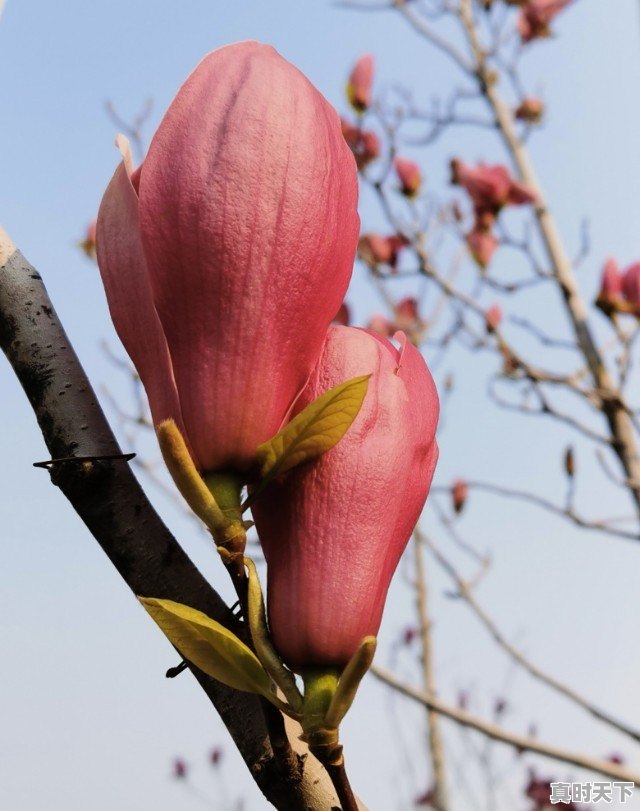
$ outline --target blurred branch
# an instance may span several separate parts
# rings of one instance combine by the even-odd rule
[[[632,783],[636,786],[640,786],[640,776],[619,764],[590,757],[551,745],[545,744],[533,738],[512,733],[496,725],[484,721],[464,710],[452,707],[397,679],[394,675],[375,665],[370,671],[378,680],[409,698],[427,707],[458,724],[476,731],[492,739],[513,747],[520,752],[527,751],[578,767],[617,780]]]
[[[429,696],[436,698],[436,688],[433,656],[432,627],[428,609],[427,585],[421,538],[416,529],[414,537],[416,584],[416,596],[421,644],[421,659],[424,689]],[[438,714],[427,706],[427,714],[429,745],[433,770],[433,778],[434,808],[438,811],[449,811],[449,806],[440,721]]]
[[[640,533],[628,531],[611,526],[607,521],[588,520],[578,514],[574,510],[557,505],[541,496],[521,490],[479,481],[467,481],[466,483],[470,489],[474,489],[505,497],[519,499],[533,504],[554,514],[567,519],[583,528],[607,533],[623,539],[636,541],[640,540]],[[451,487],[434,486],[431,492],[435,494],[440,493],[451,493]]]
[[[464,600],[498,645],[516,662],[532,676],[572,701],[594,717],[630,737],[637,743],[640,742],[640,731],[630,727],[614,718],[591,703],[572,688],[546,673],[527,659],[523,653],[510,643],[475,598],[468,582],[462,579],[454,566],[440,551],[418,528],[415,533],[417,542],[426,545],[434,557],[455,583],[457,588],[457,596]]]

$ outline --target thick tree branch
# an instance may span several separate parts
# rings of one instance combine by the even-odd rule
[[[18,251],[0,227],[0,343],[33,408],[52,459],[82,456],[110,456],[122,453],[87,378],[56,315],[39,274]],[[51,466],[52,480],[63,492],[134,594],[172,599],[193,606],[230,627],[235,622],[227,605],[205,580],[155,512],[128,465],[119,459],[79,463],[65,462]],[[271,747],[258,698],[252,695],[231,690],[194,669],[194,675],[222,718],[258,786],[273,805],[283,811],[329,811],[339,805],[325,773],[314,758],[303,755],[295,767],[277,760]]]

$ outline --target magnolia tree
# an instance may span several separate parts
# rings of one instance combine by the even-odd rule
[[[532,662],[500,630],[474,595],[478,577],[465,579],[431,536],[438,525],[472,556],[479,556],[453,523],[477,490],[526,500],[579,527],[637,540],[640,491],[637,412],[625,397],[640,304],[640,265],[621,272],[614,259],[606,263],[598,301],[585,302],[526,149],[526,140],[544,115],[544,105],[522,87],[518,60],[546,36],[570,0],[395,0],[381,4],[357,1],[357,8],[401,15],[427,48],[438,48],[458,68],[465,85],[425,110],[402,88],[378,98],[373,56],[358,58],[345,86],[352,111],[341,118],[306,78],[268,46],[246,41],[208,54],[185,81],[136,167],[127,137],[116,139],[122,156],[81,247],[98,262],[112,320],[147,397],[134,424],[153,428],[177,497],[206,531],[237,592],[237,604],[228,607],[199,573],[148,503],[107,423],[35,270],[2,232],[0,290],[3,348],[30,399],[52,457],[44,464],[139,600],[184,660],[169,676],[188,668],[211,700],[266,799],[278,809],[363,809],[349,782],[339,731],[362,679],[368,672],[427,713],[429,765],[414,804],[445,811],[467,807],[453,780],[440,725],[442,716],[491,740],[579,767],[622,791],[640,781],[619,757],[572,751],[538,740],[535,729],[512,734],[500,723],[506,704],[500,699],[489,722],[474,714],[463,692],[454,707],[437,697],[424,553],[447,572],[456,591],[507,654],[536,678],[637,745],[640,733]],[[567,503],[555,503],[532,493],[463,478],[432,488],[450,504],[438,502],[418,526],[438,460],[438,393],[424,357],[438,360],[455,344],[496,354],[502,367],[488,388],[497,406],[551,417],[598,447],[616,485],[627,491],[636,516],[625,525],[578,513],[570,490]],[[510,165],[479,163],[462,154],[451,159],[451,184],[461,192],[438,204],[425,189],[423,167],[404,153],[407,144],[428,146],[460,124],[488,128],[504,143]],[[411,587],[415,589],[417,616],[409,619],[400,645],[419,648],[423,685],[416,686],[372,662],[389,585],[410,540]],[[571,339],[555,342],[535,322],[514,322],[548,350],[543,366],[506,329],[502,305],[479,303],[486,289],[502,296],[525,293],[535,283],[557,288]],[[349,286],[355,259],[388,308],[351,326]],[[520,252],[527,274],[520,282],[503,281],[493,273],[494,256],[502,245]],[[385,233],[359,227],[358,182],[374,196],[388,225]],[[555,805],[551,781],[532,771],[524,783],[530,810]],[[519,239],[507,232],[501,213],[517,206],[530,225]],[[398,299],[388,282],[399,277],[421,284],[420,292]],[[470,753],[490,778],[489,808],[502,805],[486,756]],[[594,338],[591,318],[607,319],[611,334],[605,351]],[[554,353],[570,347],[575,367],[554,369]],[[455,282],[462,262],[476,269],[471,287]],[[458,247],[451,263],[436,248],[444,238]],[[571,446],[563,459],[570,484],[577,473]],[[597,797],[575,796],[562,798],[572,808]],[[266,562],[266,602],[257,570]],[[188,767],[178,759],[174,775],[186,780]],[[141,120],[128,128],[139,148]],[[441,392],[448,397],[454,385],[445,377]],[[210,761],[218,768],[222,750],[215,749]],[[435,304],[424,312],[424,292]],[[511,769],[527,773],[521,759]]]

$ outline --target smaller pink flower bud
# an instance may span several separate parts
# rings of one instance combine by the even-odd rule
[[[209,760],[212,766],[217,767],[220,763],[222,759],[224,753],[221,747],[214,747],[211,751],[209,756]]]
[[[625,757],[618,752],[613,752],[607,756],[606,760],[612,763],[620,765],[624,765],[625,761]]]
[[[381,148],[380,138],[373,131],[363,130],[353,125],[347,120],[342,117],[341,122],[343,135],[348,145],[355,156],[357,168],[361,171],[370,163],[380,156]]]
[[[331,323],[346,326],[350,325],[350,309],[346,302],[343,302],[340,307],[338,311],[334,317]]]
[[[622,277],[622,293],[625,301],[629,304],[633,314],[640,315],[640,263],[635,263],[626,269]]]
[[[462,512],[466,503],[468,496],[468,485],[466,481],[461,479],[454,480],[451,490],[452,500],[452,504],[454,511],[458,514]]]
[[[500,324],[503,316],[501,308],[498,304],[494,304],[486,311],[486,320],[487,330],[490,332],[494,332]]]
[[[410,160],[399,157],[396,157],[394,161],[394,167],[401,185],[401,190],[402,194],[411,199],[417,196],[420,190],[422,181],[422,177],[420,169],[416,163]]]
[[[409,647],[418,636],[418,632],[416,628],[412,626],[408,626],[404,629],[402,637],[402,641],[405,646]]]
[[[268,566],[267,595],[269,622],[274,644],[284,661],[297,673],[313,667],[344,667],[365,636],[377,634],[390,581],[425,504],[438,455],[435,433],[439,409],[435,385],[420,352],[398,331],[394,337],[399,347],[379,336],[357,328],[330,327],[321,357],[304,391],[294,405],[293,416],[331,387],[360,375],[371,374],[362,409],[341,441],[315,462],[290,471],[272,484],[251,508]]]
[[[599,298],[612,302],[619,300],[622,294],[622,275],[617,262],[614,258],[609,258],[606,262],[603,268]]]
[[[423,793],[417,796],[414,800],[414,805],[418,807],[423,807],[436,808],[437,797],[435,788],[430,787]]]
[[[508,704],[504,698],[499,698],[495,700],[494,709],[494,714],[497,718],[501,716],[506,712]]]
[[[613,317],[622,303],[623,293],[622,289],[623,275],[616,260],[610,257],[605,263],[602,272],[600,290],[596,299],[595,303],[608,317]]]
[[[551,36],[551,24],[554,18],[573,1],[571,0],[527,0],[522,6],[518,20],[518,30],[524,44],[536,39],[545,38]]]
[[[480,228],[476,225],[473,229],[466,237],[466,243],[471,255],[481,269],[486,269],[490,263],[495,252],[499,245],[499,241],[497,239],[489,229]]]
[[[187,777],[188,769],[186,762],[180,758],[176,758],[173,763],[173,776],[177,779],[184,779]]]
[[[348,100],[354,109],[359,112],[364,112],[370,105],[374,71],[374,61],[371,55],[367,54],[359,58],[351,72],[347,85],[346,91]]]
[[[406,297],[396,304],[395,308],[396,326],[397,330],[402,330],[406,332],[411,332],[417,326],[422,325],[418,310],[418,302],[416,298],[412,297]]]
[[[78,247],[80,247],[88,258],[95,261],[97,256],[96,249],[96,231],[97,221],[94,219],[86,228],[84,239],[78,243]]]
[[[516,119],[524,121],[530,124],[537,124],[541,122],[544,114],[544,105],[541,99],[533,97],[526,97],[515,111],[515,115]]]

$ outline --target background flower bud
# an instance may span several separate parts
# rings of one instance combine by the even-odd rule
[[[572,0],[527,0],[522,5],[518,21],[518,28],[522,41],[526,43],[536,39],[547,37],[551,35],[550,25],[556,15],[568,6]]]
[[[275,645],[287,664],[297,670],[314,666],[341,667],[349,660],[364,636],[377,633],[390,580],[423,507],[437,459],[435,436],[439,407],[434,383],[423,359],[402,333],[396,333],[401,349],[375,334],[350,327],[331,327],[321,359],[295,408],[296,413],[334,385],[359,375],[372,374],[362,408],[348,432],[336,446],[312,464],[292,470],[268,488],[252,509],[267,561],[269,622]]]
[[[494,304],[488,308],[485,316],[486,320],[487,330],[490,332],[494,332],[501,323],[503,316],[501,307],[497,304]]]
[[[622,277],[622,293],[625,300],[629,305],[634,314],[640,315],[640,263],[635,263],[626,269]]]
[[[535,202],[536,198],[535,193],[523,184],[513,179],[505,166],[480,163],[475,167],[471,167],[456,159],[451,162],[451,175],[453,184],[462,186],[470,196],[473,204],[476,221],[481,220],[484,227],[488,227],[503,208],[508,205],[520,205]]]
[[[515,117],[530,124],[536,124],[541,122],[544,112],[544,104],[539,98],[531,97],[526,97],[521,103],[515,111]]]
[[[499,245],[499,241],[493,234],[490,229],[486,229],[476,225],[467,235],[465,239],[468,248],[471,255],[481,269],[486,269],[490,263],[495,252]]]
[[[458,479],[454,481],[451,490],[453,510],[458,514],[462,512],[467,501],[469,489],[466,480]]]
[[[219,49],[205,57],[179,91],[156,132],[144,163],[134,174],[126,162],[119,167],[104,196],[98,220],[98,258],[114,324],[139,373],[149,398],[154,424],[172,417],[184,435],[200,470],[246,470],[254,462],[256,446],[276,433],[317,360],[328,325],[342,302],[351,274],[358,232],[356,168],[334,110],[301,73],[269,47],[247,41]]]
[[[354,66],[349,77],[346,90],[348,99],[350,103],[356,111],[361,112],[365,111],[370,105],[374,71],[374,61],[371,55],[367,54],[360,57]]]
[[[394,167],[401,185],[401,191],[406,197],[411,198],[415,197],[419,192],[422,180],[421,172],[419,166],[413,161],[399,157],[396,157],[394,161]]]

